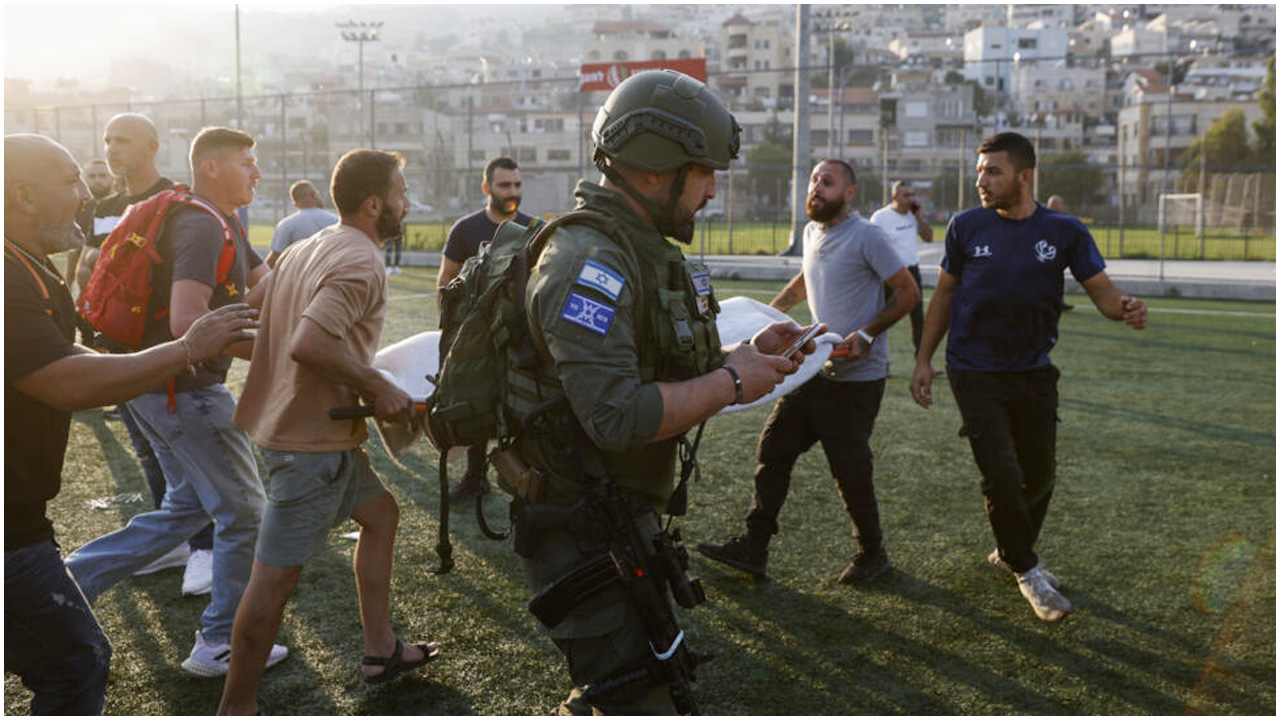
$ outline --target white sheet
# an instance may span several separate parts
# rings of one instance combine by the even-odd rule
[[[438,373],[440,331],[428,331],[413,336],[382,349],[376,354],[373,365],[386,373],[417,402],[424,401],[433,389],[426,376]],[[717,319],[717,327],[723,344],[728,345],[747,340],[770,323],[789,319],[786,314],[758,301],[745,297],[733,297],[721,303],[721,312]],[[775,401],[811,379],[828,359],[834,345],[843,339],[837,334],[829,332],[817,338],[817,351],[806,358],[797,372],[787,378],[771,393],[751,403],[726,407],[720,414],[737,412],[761,406]]]

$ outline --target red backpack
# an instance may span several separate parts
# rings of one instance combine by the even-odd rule
[[[235,234],[222,213],[206,200],[191,193],[185,185],[175,185],[129,207],[119,222],[103,243],[91,277],[76,303],[77,311],[97,331],[131,348],[139,349],[148,323],[167,317],[169,311],[167,306],[148,318],[148,306],[154,289],[152,278],[154,267],[163,262],[156,244],[168,214],[178,204],[204,209],[218,221],[222,229],[223,241],[216,272],[216,284],[225,284],[235,258]]]

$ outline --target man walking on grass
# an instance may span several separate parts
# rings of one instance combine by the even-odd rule
[[[947,376],[962,417],[961,435],[967,437],[981,474],[987,514],[997,545],[987,562],[1015,576],[1020,591],[1043,621],[1056,621],[1071,613],[1071,603],[1060,593],[1061,583],[1044,566],[1034,550],[1054,488],[1059,372],[1047,357],[1056,343],[1063,291],[1063,270],[1069,269],[1103,315],[1141,330],[1147,324],[1147,306],[1114,286],[1104,270],[1105,265],[1089,232],[1076,218],[1050,211],[1032,200],[1030,190],[1036,159],[1032,143],[1018,133],[1004,132],[986,139],[978,149],[977,184],[982,206],[955,215],[946,232],[944,257],[928,313],[911,385],[912,397],[924,408],[931,406],[932,355],[950,328],[946,354]]]
[[[383,683],[436,657],[436,643],[403,644],[391,627],[389,601],[394,543],[400,508],[372,469],[361,447],[367,435],[365,419],[330,420],[327,410],[369,399],[379,420],[416,422],[411,398],[371,366],[380,339],[386,306],[386,275],[378,247],[399,232],[410,202],[398,154],[369,150],[347,152],[334,169],[331,193],[342,220],[292,247],[266,281],[260,331],[235,420],[258,444],[270,476],[270,491],[251,576],[234,625],[230,666],[219,714],[250,715],[256,713],[259,682],[287,602],[296,587],[303,565],[324,547],[331,527],[351,517],[361,526],[354,562],[359,608],[365,639],[361,671],[366,683]]]

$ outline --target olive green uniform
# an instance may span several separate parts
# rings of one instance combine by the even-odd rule
[[[597,449],[609,476],[625,494],[660,512],[673,492],[679,439],[654,440],[663,416],[663,401],[655,381],[679,381],[703,375],[724,363],[714,317],[718,309],[705,266],[686,260],[679,247],[662,236],[616,193],[582,180],[576,190],[577,206],[615,219],[629,246],[587,224],[571,224],[556,230],[529,279],[526,298],[530,325],[545,368],[537,379],[512,372],[509,399],[516,408],[565,395],[580,426]],[[549,633],[567,657],[573,682],[583,687],[640,667],[652,652],[637,610],[617,583],[579,605]],[[568,466],[555,448],[565,444],[565,438],[525,437],[519,447],[525,462],[546,474],[546,503],[569,505],[585,493],[578,468]],[[563,531],[542,532],[534,556],[524,561],[535,593],[600,552]],[[674,708],[664,686],[595,708],[601,712],[630,714],[673,713]],[[640,520],[645,533],[658,532],[658,517],[647,511]],[[567,701],[561,712],[587,709]]]

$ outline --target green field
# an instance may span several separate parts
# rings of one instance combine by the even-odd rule
[[[819,450],[802,457],[770,556],[770,580],[758,582],[694,556],[709,602],[683,615],[693,646],[718,655],[700,670],[696,692],[704,713],[720,715],[1005,714],[1274,715],[1276,682],[1275,305],[1155,298],[1148,330],[1140,333],[1103,319],[1076,295],[1053,358],[1062,370],[1058,485],[1039,549],[1077,609],[1055,625],[1038,621],[1011,581],[984,562],[993,543],[982,508],[977,475],[949,391],[937,387],[935,408],[921,410],[908,399],[909,327],[902,323],[891,330],[891,376],[872,442],[886,545],[896,568],[866,591],[834,582],[854,551],[849,524]],[[511,545],[485,540],[468,512],[453,513],[457,569],[445,576],[428,575],[439,523],[434,455],[422,444],[398,465],[374,446],[373,462],[403,507],[393,594],[393,621],[404,638],[439,640],[445,654],[424,673],[372,691],[357,678],[362,646],[350,565],[353,546],[335,531],[326,550],[305,570],[280,632],[292,655],[264,677],[260,698],[265,714],[546,715],[570,688],[561,657],[524,608],[530,596]],[[216,710],[222,682],[187,678],[180,670],[207,599],[181,598],[179,570],[124,581],[99,599],[95,610],[115,648],[106,713],[118,715],[208,714]],[[150,499],[122,426],[92,411],[75,414],[61,494],[49,509],[67,552],[150,507]],[[690,515],[679,523],[690,545],[740,531],[751,494],[752,448],[769,409],[764,408],[712,420],[702,444],[702,482],[691,489]],[[393,278],[384,345],[435,326],[434,268],[412,268]],[[24,715],[30,697],[13,676],[5,677],[5,712]],[[720,295],[772,296],[777,282],[718,284]],[[246,366],[237,361],[230,384],[238,393]],[[506,519],[496,497],[488,506],[495,525]],[[93,510],[89,500],[124,496]]]
[[[1186,227],[1166,230],[1165,255],[1167,259],[1252,260],[1276,260],[1276,244],[1274,231],[1269,233],[1208,230],[1203,243]],[[727,222],[717,221],[706,224],[705,235],[701,223],[693,238],[692,253],[704,252],[709,255],[773,255],[787,248],[788,227],[786,223],[751,222],[734,224],[731,234]],[[1118,227],[1090,224],[1090,229],[1104,258],[1160,258],[1160,232],[1155,227]],[[425,223],[409,222],[406,249],[438,251],[443,247],[451,223],[439,222]],[[269,225],[253,225],[250,230],[250,240],[257,248],[269,245],[272,229]],[[934,225],[934,237],[941,242],[945,233],[945,225]]]

